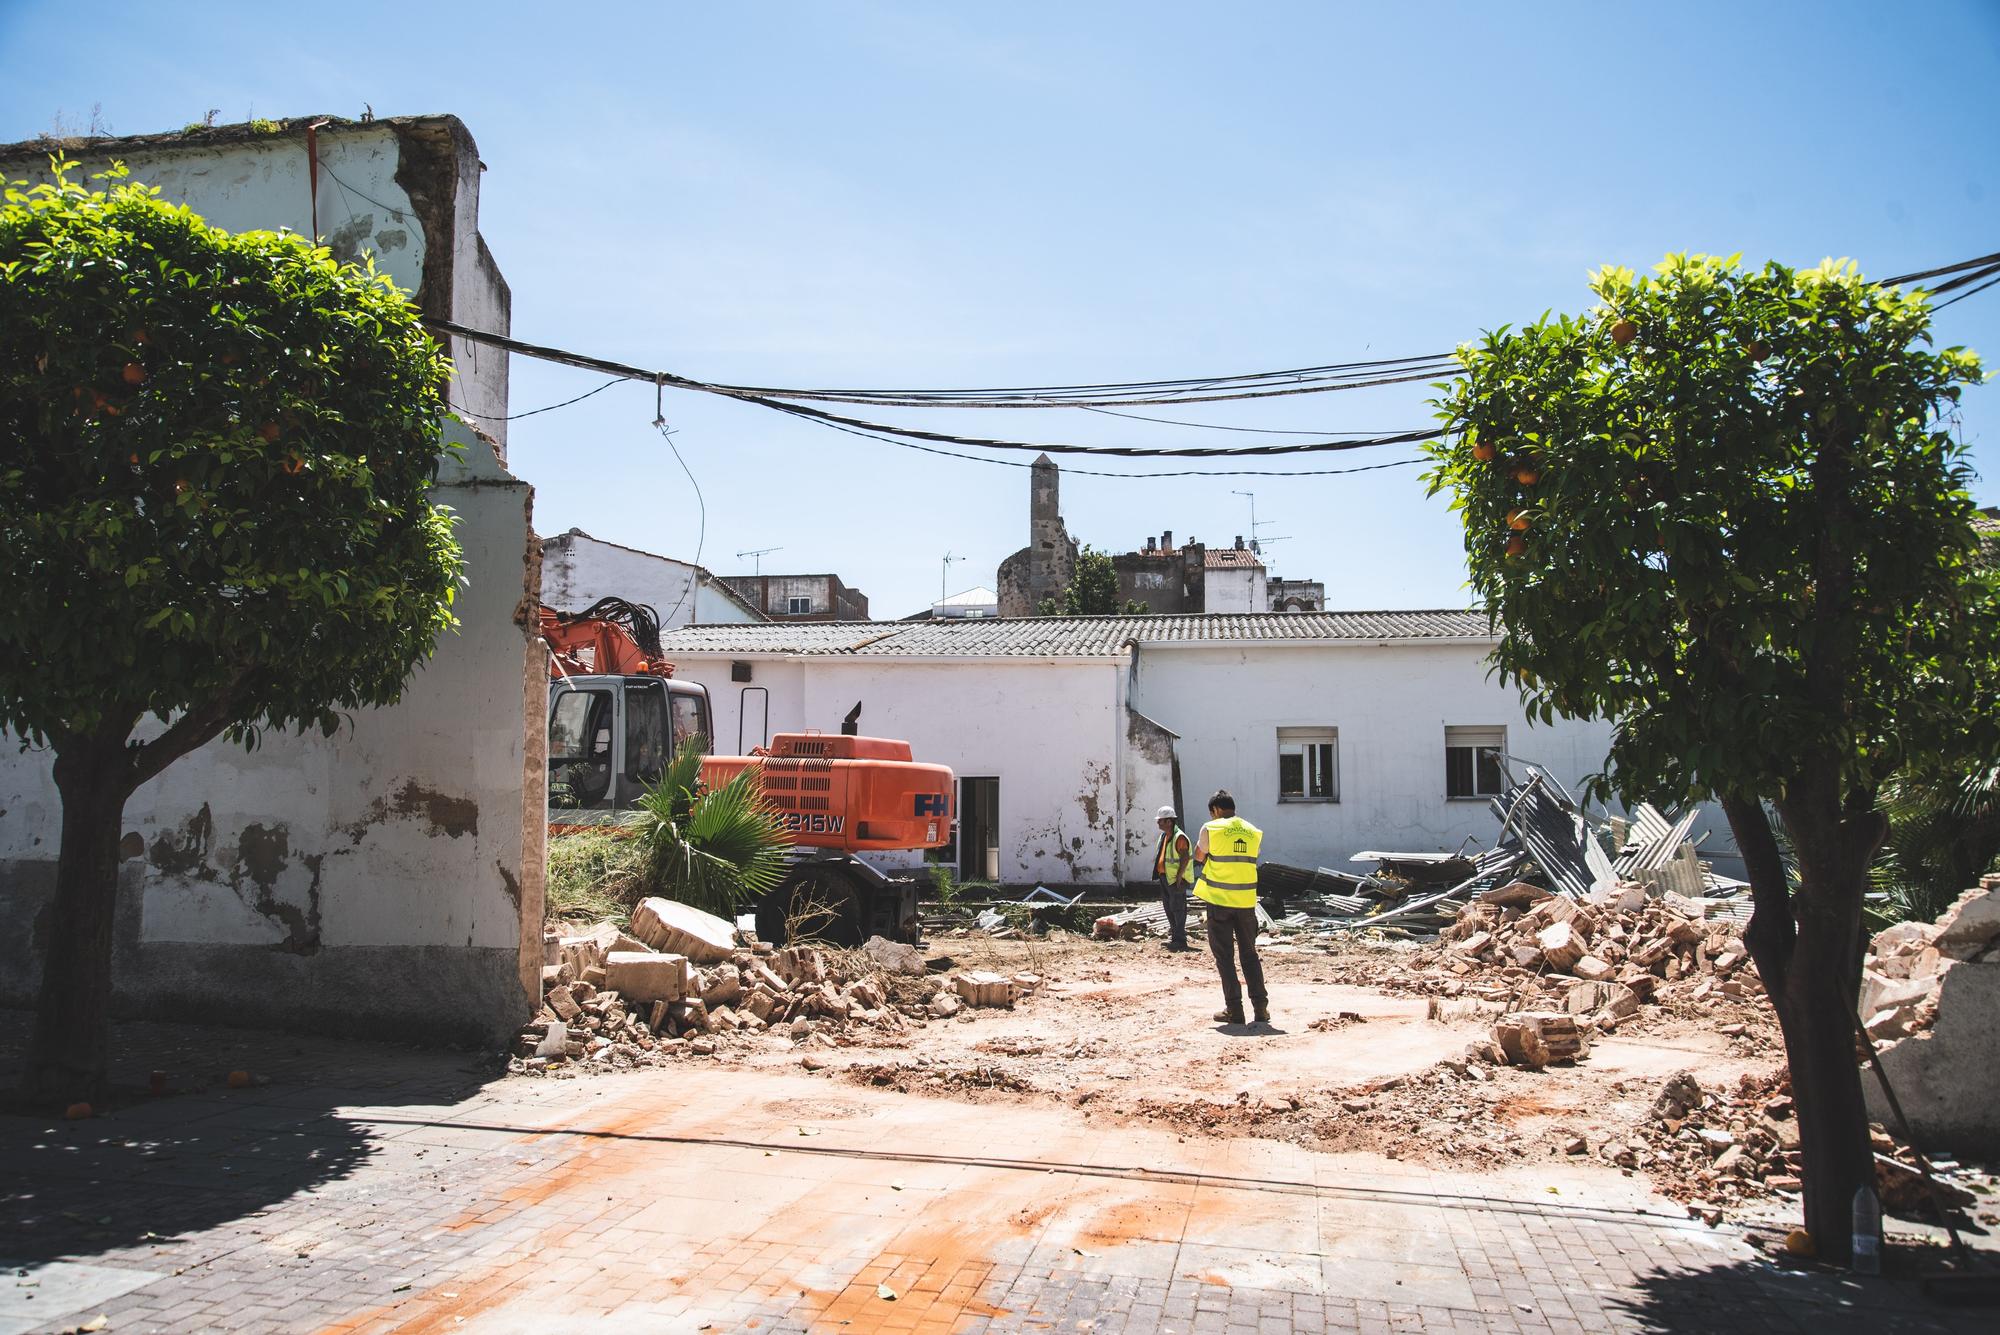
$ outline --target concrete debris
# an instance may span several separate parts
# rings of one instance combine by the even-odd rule
[[[1632,1144],[1611,1140],[1598,1147],[1600,1156],[1622,1167],[1644,1169],[1660,1192],[1689,1206],[1690,1212],[1714,1224],[1726,1209],[1755,1204],[1781,1193],[1796,1194],[1801,1190],[1803,1164],[1797,1118],[1783,1068],[1765,1075],[1745,1075],[1734,1083],[1703,1087],[1693,1072],[1677,1072],[1658,1090],[1642,1133]],[[1877,1124],[1870,1128],[1877,1164],[1877,1189],[1887,1212],[1909,1219],[1935,1223],[1935,1215],[1914,1154]],[[1959,1209],[1976,1202],[1976,1197],[1952,1180],[1956,1173],[1947,1170],[1938,1175],[1948,1208]]]
[[[1725,999],[1745,1001],[1763,993],[1734,923],[1706,921],[1704,902],[1671,895],[1658,899],[1614,893],[1598,905],[1546,894],[1538,898],[1509,886],[1469,904],[1433,945],[1413,949],[1402,970],[1385,970],[1378,984],[1497,1005],[1510,1012],[1561,1013],[1588,1031],[1606,1032],[1641,1015],[1645,1007],[1679,999],[1712,1007]]]
[[[870,938],[861,949],[885,972],[910,976],[922,976],[926,971],[924,954],[913,946],[877,936]]]
[[[2000,1100],[1994,1097],[1991,1036],[2000,1029],[2000,875],[1988,875],[1977,889],[1966,891],[1934,924],[1898,923],[1875,936],[1864,964],[1859,1008],[1869,1034],[1880,1046],[1881,1062],[1918,1136],[1986,1156],[2000,1154]],[[1863,1084],[1871,1116],[1884,1120],[1891,1114],[1878,1083],[1869,1077]]]
[[[657,951],[682,955],[697,964],[719,963],[730,959],[735,951],[736,929],[726,920],[679,902],[654,897],[642,900],[631,916],[631,933],[646,947]]]
[[[760,1040],[820,1051],[847,1045],[849,1026],[866,1026],[893,1038],[927,1022],[964,1016],[969,1007],[1012,1007],[1041,987],[1038,975],[976,973],[929,975],[921,952],[877,937],[858,950],[771,946],[731,927],[729,953],[715,959],[716,919],[665,900],[647,900],[633,916],[632,936],[607,923],[584,934],[552,940],[550,952],[561,962],[545,968],[542,1012],[520,1034],[512,1060],[515,1071],[553,1073],[601,1064],[616,1069],[659,1062],[680,1053],[707,1056],[728,1051],[731,1043]],[[700,951],[710,957],[703,968],[681,950],[656,949],[639,937]]]
[[[1576,1061],[1587,1055],[1587,1036],[1579,1029],[1575,1017],[1565,1013],[1545,1012],[1520,1012],[1503,1015],[1493,1028],[1493,1042],[1508,1064],[1540,1070],[1554,1063]]]

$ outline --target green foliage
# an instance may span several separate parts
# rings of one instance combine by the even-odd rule
[[[283,129],[283,125],[278,121],[266,118],[252,117],[246,123],[247,127],[255,133],[268,135],[280,133]]]
[[[340,710],[391,702],[446,627],[462,567],[448,511],[431,502],[450,365],[402,293],[374,270],[336,264],[328,252],[288,233],[226,233],[141,185],[83,186],[58,162],[55,184],[8,187],[0,214],[0,563],[12,576],[0,619],[0,726],[40,741],[84,734],[122,736],[143,715],[205,719],[250,743],[261,726],[337,727]]]
[[[1901,917],[1931,922],[1963,891],[1976,885],[1981,875],[2000,869],[2000,762],[1990,762],[1967,773],[1947,771],[1935,765],[1918,766],[1894,776],[1882,792],[1882,806],[1889,819],[1888,839],[1871,872],[1877,888],[1886,891]]]
[[[544,918],[552,920],[623,920],[644,894],[643,846],[624,832],[606,828],[550,836],[548,843]]]
[[[1128,600],[1121,604],[1118,594],[1118,579],[1113,559],[1109,554],[1084,545],[1079,552],[1072,576],[1060,599],[1043,599],[1036,612],[1044,616],[1111,615],[1143,614],[1147,609],[1143,603]]]
[[[1438,401],[1449,435],[1432,448],[1431,492],[1447,492],[1464,520],[1471,581],[1503,635],[1494,662],[1537,718],[1607,716],[1617,724],[1607,768],[1592,789],[1670,804],[1708,797],[1780,798],[1800,774],[1824,775],[1865,806],[1887,777],[1918,757],[1991,756],[2000,746],[2000,712],[1992,685],[2000,668],[2000,580],[1979,565],[1964,453],[1937,420],[1981,369],[1964,349],[1931,350],[1926,298],[1867,284],[1850,263],[1743,271],[1733,259],[1671,255],[1650,278],[1609,267],[1591,277],[1600,305],[1584,316],[1546,318],[1459,349],[1465,373]]]
[[[729,918],[747,904],[764,896],[784,878],[790,839],[763,800],[758,770],[748,768],[720,788],[705,788],[699,778],[706,743],[696,740],[682,746],[655,785],[641,795],[629,820],[643,851],[647,891]]]

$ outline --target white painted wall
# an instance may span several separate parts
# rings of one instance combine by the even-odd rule
[[[1606,722],[1563,722],[1531,728],[1513,691],[1488,678],[1484,644],[1292,644],[1232,646],[1148,644],[1142,648],[1132,696],[1137,707],[1181,736],[1178,748],[1186,802],[1197,807],[1219,786],[1236,795],[1239,814],[1266,831],[1265,857],[1288,864],[1353,870],[1347,860],[1359,850],[1451,851],[1470,835],[1484,848],[1496,842],[1499,827],[1485,801],[1445,797],[1444,729],[1449,725],[1504,725],[1509,753],[1542,765],[1567,786],[1602,767],[1612,731]],[[1281,726],[1338,728],[1339,802],[1279,802],[1277,731]]]
[[[544,543],[542,597],[550,606],[566,611],[579,611],[609,595],[652,606],[659,613],[663,629],[687,624],[748,623],[766,620],[712,576],[689,563],[609,543],[575,531]]]
[[[1265,571],[1259,567],[1222,567],[1204,569],[1204,611],[1208,613],[1268,612]]]
[[[862,702],[861,734],[908,740],[917,760],[949,765],[958,777],[998,777],[1001,878],[1008,883],[1109,883],[1118,879],[1118,835],[1122,812],[1119,777],[1125,725],[1121,699],[1123,660],[951,661],[813,657],[781,659],[686,654],[668,646],[678,677],[707,685],[721,747],[733,749],[746,686],[769,689],[771,732],[813,729],[835,734],[855,702]],[[750,661],[754,679],[748,684],[730,680],[731,661]],[[876,858],[882,865],[912,865],[922,859],[914,854]],[[745,745],[755,744],[758,706]]]
[[[465,452],[442,466],[440,501],[451,506],[472,577],[455,608],[462,625],[415,674],[400,705],[354,714],[353,727],[330,739],[273,732],[254,753],[217,741],[181,759],[130,798],[116,942],[116,987],[126,1011],[210,1014],[353,1031],[496,1038],[530,1014],[539,989],[544,764],[540,725],[547,673],[522,611],[534,598],[534,565],[528,560],[531,489],[500,469],[490,448],[454,425]],[[0,1001],[30,1004],[39,979],[34,926],[52,889],[61,812],[46,753],[19,753],[11,738],[0,740]]]

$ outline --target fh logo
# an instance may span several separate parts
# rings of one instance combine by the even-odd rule
[[[943,794],[915,794],[914,799],[914,816],[945,816],[947,812],[947,797]]]

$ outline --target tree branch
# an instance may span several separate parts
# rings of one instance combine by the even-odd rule
[[[149,742],[132,745],[128,750],[131,758],[130,785],[135,789],[160,773],[177,759],[213,739],[238,718],[243,705],[239,693],[243,678],[239,675],[224,692],[183,712],[160,736]]]

